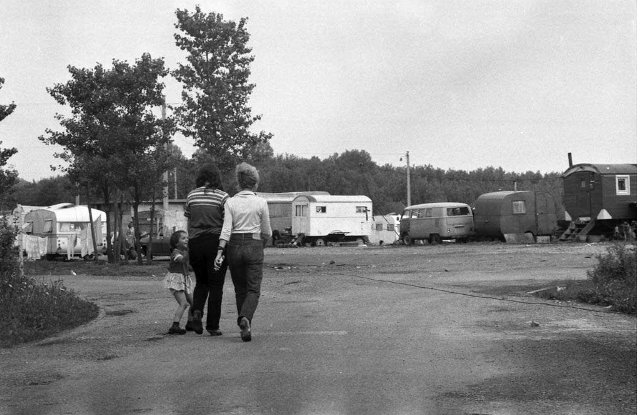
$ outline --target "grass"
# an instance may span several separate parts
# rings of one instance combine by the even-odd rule
[[[598,262],[593,269],[587,272],[589,279],[584,281],[573,281],[561,286],[562,289],[540,291],[536,295],[542,298],[564,301],[577,301],[585,303],[611,307],[611,310],[633,315],[637,314],[637,254],[636,245],[627,245],[620,243],[609,248],[605,254],[597,256]]]

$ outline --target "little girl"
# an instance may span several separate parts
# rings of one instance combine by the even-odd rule
[[[164,282],[165,287],[169,289],[179,304],[175,312],[172,326],[169,329],[168,334],[185,334],[187,330],[193,330],[191,325],[193,319],[190,308],[188,312],[188,321],[186,325],[186,330],[180,327],[180,322],[184,313],[193,303],[193,283],[189,273],[189,266],[187,245],[188,241],[188,237],[185,231],[179,230],[172,234],[169,241],[170,245],[171,255],[167,273]]]

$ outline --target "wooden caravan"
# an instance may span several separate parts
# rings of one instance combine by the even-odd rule
[[[637,164],[578,164],[572,166],[563,173],[565,220],[570,223],[569,227],[560,239],[566,240],[571,239],[586,240],[587,235],[604,235],[613,234],[613,229],[621,223],[637,221]]]

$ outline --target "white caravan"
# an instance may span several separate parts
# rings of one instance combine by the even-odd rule
[[[378,215],[374,216],[372,226],[372,233],[370,239],[371,243],[376,243],[380,245],[387,244],[395,244],[399,239],[400,220],[401,214],[391,213],[386,215]]]
[[[371,232],[372,210],[372,200],[366,196],[324,195],[299,195],[292,201],[292,235],[298,235],[299,241],[313,245],[323,245],[336,242],[351,241],[362,243],[368,242]]]

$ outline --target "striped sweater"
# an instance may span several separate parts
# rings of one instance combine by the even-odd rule
[[[194,239],[206,235],[218,235],[221,233],[224,217],[224,205],[229,197],[228,194],[218,189],[214,189],[205,187],[200,187],[191,191],[187,196],[187,200],[185,205],[184,214],[188,219],[188,231],[189,239]]]

